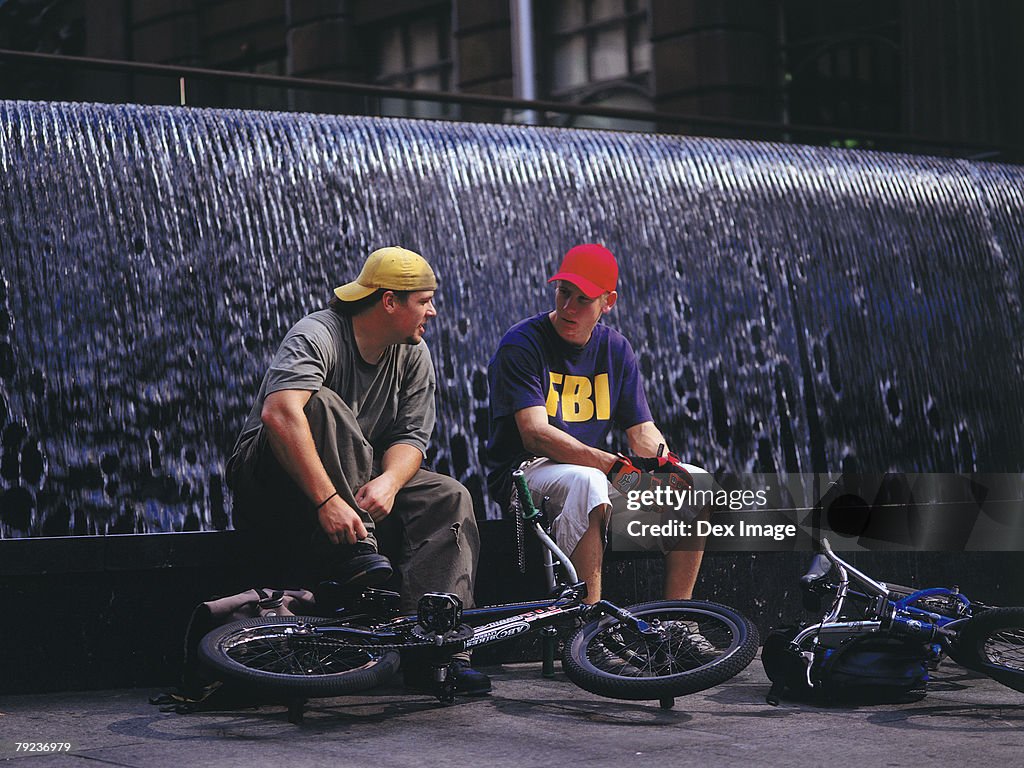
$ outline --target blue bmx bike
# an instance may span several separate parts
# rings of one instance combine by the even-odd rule
[[[783,690],[827,690],[831,672],[839,666],[839,658],[863,641],[897,642],[914,651],[921,663],[935,669],[947,656],[966,668],[983,674],[1015,690],[1024,692],[1024,607],[996,607],[973,601],[956,587],[913,588],[877,581],[838,556],[823,538],[821,554],[816,555],[807,573],[801,577],[805,608],[816,612],[829,605],[819,620],[798,628],[788,641],[788,646],[772,656],[773,661],[769,672],[769,640],[761,657],[775,684],[767,702],[778,704],[777,685]],[[882,653],[874,658],[880,670],[886,656]]]

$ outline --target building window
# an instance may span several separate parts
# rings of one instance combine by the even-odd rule
[[[587,104],[642,110],[652,109],[649,84],[651,65],[651,49],[647,0],[553,0],[537,5],[537,40],[542,41],[541,66],[544,98]],[[636,122],[592,117],[576,117],[565,122],[577,126],[650,130],[654,127]]]
[[[901,40],[899,7],[880,0],[828,10],[803,0],[788,0],[784,2],[787,70],[787,112],[791,122],[866,130],[899,131],[901,124]]]
[[[397,18],[373,30],[372,65],[371,80],[378,84],[394,87],[436,91],[452,91],[451,19],[449,5],[443,5],[425,14],[410,18]],[[447,103],[396,99],[381,99],[382,114],[430,118],[439,117],[456,117],[457,106]]]
[[[547,97],[584,102],[597,91],[629,84],[642,91],[647,91],[651,54],[648,16],[646,0],[555,0],[541,5],[537,19],[541,32],[539,38],[546,41],[544,69]]]

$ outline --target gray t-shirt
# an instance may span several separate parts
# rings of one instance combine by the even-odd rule
[[[309,314],[300,320],[289,330],[271,363],[233,452],[236,456],[244,444],[257,434],[262,424],[260,416],[266,396],[280,390],[302,390],[315,392],[326,386],[338,394],[354,412],[364,435],[379,458],[390,445],[409,444],[425,453],[435,420],[435,375],[429,351],[425,343],[391,345],[377,364],[369,364],[360,356],[352,330],[351,319],[328,309]]]

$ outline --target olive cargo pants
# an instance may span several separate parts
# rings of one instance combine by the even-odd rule
[[[414,612],[421,594],[431,591],[456,593],[467,608],[472,607],[475,570],[479,553],[479,536],[469,492],[451,477],[420,469],[397,494],[391,514],[377,525],[360,509],[362,520],[381,553],[388,556],[396,570],[403,611]],[[234,493],[234,521],[237,528],[255,528],[278,537],[290,546],[307,547],[317,578],[329,578],[332,564],[348,556],[349,547],[332,544],[321,529],[313,504],[278,463],[262,429],[228,461],[227,480]],[[336,393],[324,387],[309,399],[305,411],[319,456],[339,495],[353,508],[359,510],[353,494],[379,471],[370,443],[364,438],[353,411]]]

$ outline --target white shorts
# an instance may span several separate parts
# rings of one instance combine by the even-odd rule
[[[610,485],[604,473],[597,469],[576,465],[559,463],[541,457],[522,469],[536,506],[540,506],[542,498],[549,497],[545,508],[551,524],[551,534],[557,544],[567,555],[571,555],[589,526],[589,513],[602,505],[611,505],[613,499],[621,498],[619,493]]]
[[[524,475],[537,506],[544,497],[549,497],[546,507],[548,518],[551,522],[551,534],[557,544],[570,557],[590,525],[590,512],[602,505],[613,506],[614,502],[622,497],[609,483],[605,474],[597,469],[570,464],[563,464],[541,457],[523,468]],[[695,488],[715,486],[714,478],[701,467],[684,463],[683,465],[693,478]],[[664,552],[671,547],[661,546]]]

